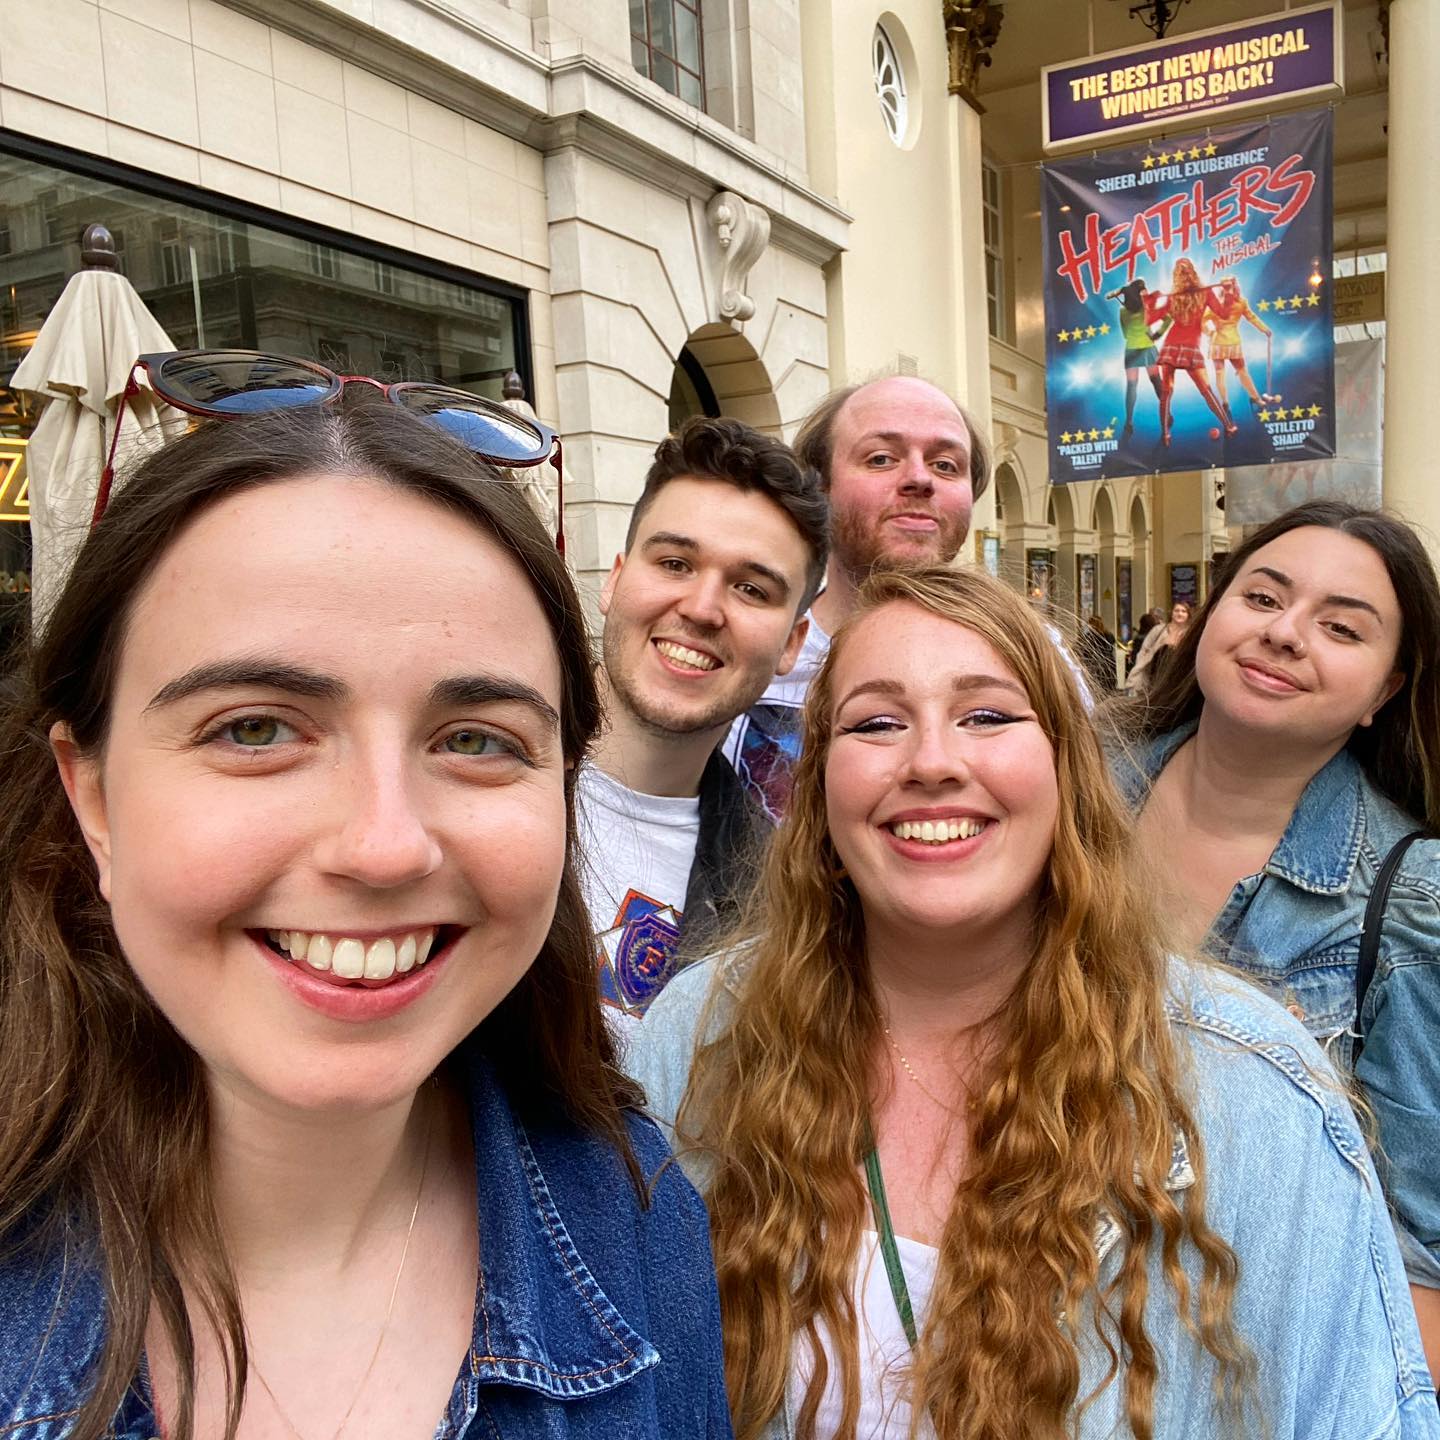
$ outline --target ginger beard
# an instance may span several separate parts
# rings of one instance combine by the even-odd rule
[[[969,529],[971,507],[947,512],[937,507],[920,507],[912,503],[897,505],[875,516],[862,504],[835,503],[832,491],[832,553],[854,584],[859,585],[878,565],[919,567],[950,563],[960,551]],[[892,528],[886,533],[885,524],[892,514],[912,513],[919,508],[928,508],[937,520],[937,529],[929,534],[902,535]]]

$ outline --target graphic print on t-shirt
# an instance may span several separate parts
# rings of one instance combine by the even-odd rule
[[[673,906],[663,905],[633,889],[627,892],[617,912],[613,927],[597,936],[601,1002],[638,1019],[672,976],[678,952],[681,915]]]
[[[799,706],[760,701],[742,717],[743,723],[731,762],[743,785],[759,802],[770,820],[778,825],[788,806],[795,766],[799,759],[803,729],[803,711]]]

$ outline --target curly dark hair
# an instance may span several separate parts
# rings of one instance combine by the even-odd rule
[[[829,505],[815,470],[799,460],[791,447],[732,417],[692,417],[658,445],[641,493],[633,508],[625,541],[628,553],[644,514],[664,485],[677,478],[721,479],[743,491],[759,491],[785,511],[810,551],[803,594],[799,598],[797,614],[807,610],[824,577],[829,551]]]

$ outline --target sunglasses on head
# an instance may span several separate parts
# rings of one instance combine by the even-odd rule
[[[144,371],[154,395],[180,410],[209,419],[235,419],[263,412],[329,404],[337,400],[347,384],[373,386],[389,401],[439,427],[487,463],[507,468],[525,468],[551,461],[557,474],[557,551],[564,554],[562,449],[555,431],[496,402],[459,389],[426,382],[385,383],[370,377],[338,374],[315,362],[262,352],[239,350],[195,350],[142,355],[131,368],[97,496],[92,524],[98,522],[107,505],[113,482],[116,449],[127,404],[140,393],[139,371]]]

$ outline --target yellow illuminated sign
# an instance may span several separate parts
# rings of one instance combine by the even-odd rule
[[[28,488],[29,481],[25,463],[27,440],[14,437],[0,437],[0,522],[13,522],[28,523],[30,516]]]

